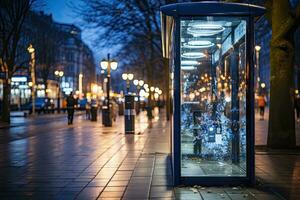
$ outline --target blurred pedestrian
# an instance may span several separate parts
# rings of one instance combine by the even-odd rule
[[[76,103],[76,101],[73,96],[73,92],[71,92],[69,96],[67,98],[67,104],[68,120],[68,125],[73,124],[74,108],[74,107]]]
[[[86,112],[86,119],[90,120],[91,118],[91,105],[89,101],[87,101],[85,106]]]
[[[65,99],[63,99],[62,105],[62,109],[65,114],[67,107],[67,100]]]
[[[266,103],[266,99],[264,95],[260,95],[258,98],[258,105],[260,113],[260,120],[264,120],[264,115]]]
[[[97,121],[97,114],[98,108],[98,104],[96,99],[92,99],[91,102],[91,121]]]
[[[111,113],[113,121],[115,122],[116,120],[118,110],[118,106],[114,100],[112,100],[111,105],[112,105],[111,109]]]

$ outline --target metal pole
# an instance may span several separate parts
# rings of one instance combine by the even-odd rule
[[[260,90],[260,71],[259,66],[260,68],[259,63],[259,50],[256,51],[257,63],[257,91],[259,96]]]
[[[35,112],[35,84],[36,86],[35,77],[35,53],[34,50],[31,54],[31,70],[32,86],[32,113],[34,116]]]
[[[138,114],[140,111],[140,92],[141,88],[139,85],[138,88],[136,89],[138,89],[137,93],[138,101]]]
[[[107,97],[108,115],[109,125],[111,125],[110,109],[110,54],[108,54],[107,57],[108,64],[107,71]]]
[[[129,94],[130,84],[130,80],[128,79],[127,78],[126,83],[127,94]]]
[[[21,111],[22,101],[22,96],[21,98],[22,92],[22,91],[20,87],[19,88],[19,106],[18,104],[19,108],[19,111]]]
[[[58,77],[58,92],[57,105],[57,110],[58,108],[57,112],[60,113],[60,83],[61,77]]]

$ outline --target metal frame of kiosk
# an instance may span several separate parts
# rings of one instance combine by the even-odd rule
[[[183,3],[171,4],[161,7],[161,17],[163,56],[168,62],[170,72],[169,85],[169,91],[171,102],[170,116],[171,126],[171,143],[173,180],[175,185],[183,184],[188,185],[198,184],[203,185],[230,185],[253,184],[255,178],[254,135],[254,20],[265,13],[265,8],[248,4],[244,4],[217,2],[195,2],[193,3]]]

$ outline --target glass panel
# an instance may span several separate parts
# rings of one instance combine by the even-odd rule
[[[244,18],[232,17],[204,17],[200,18],[192,18],[181,21],[181,84],[181,176],[212,176],[219,177],[230,176],[241,177],[246,176],[246,87],[245,83],[246,77],[245,66],[246,52],[246,21]]]

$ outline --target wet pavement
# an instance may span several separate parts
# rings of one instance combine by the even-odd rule
[[[269,108],[267,107],[266,106],[265,111],[264,120],[260,120],[259,110],[255,110],[255,145],[258,146],[263,146],[267,145],[268,124],[269,114]],[[295,124],[296,132],[296,140],[297,146],[300,146],[300,120],[296,120]]]
[[[256,155],[256,173],[258,181],[255,187],[204,187],[200,186],[190,187],[172,187],[172,179],[169,146],[169,133],[168,124],[163,115],[157,115],[151,124],[148,123],[144,113],[136,119],[137,128],[139,133],[134,135],[123,135],[123,118],[119,117],[115,126],[108,128],[101,125],[101,118],[96,122],[87,121],[83,116],[76,116],[74,125],[67,127],[65,116],[59,116],[37,123],[5,129],[0,129],[0,135],[7,135],[0,138],[0,199],[203,199],[207,200],[224,199],[263,199],[296,199],[300,193],[300,158],[297,152],[271,152],[259,151]],[[2,141],[3,137],[7,139]]]

